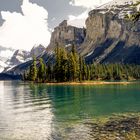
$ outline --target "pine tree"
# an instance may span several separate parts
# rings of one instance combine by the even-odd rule
[[[79,81],[82,81],[83,79],[83,68],[84,62],[82,57],[80,55],[79,60]]]
[[[61,70],[61,77],[62,75],[61,80],[62,82],[65,81],[63,82],[67,81],[68,77],[68,56],[66,51],[65,48],[61,48],[61,67],[60,72]]]
[[[36,58],[33,58],[33,63],[30,68],[29,76],[31,81],[36,81],[37,77],[37,69],[36,62]]]
[[[79,57],[77,53],[76,52],[74,44],[72,47],[72,50],[69,56],[69,60],[70,74],[72,78],[71,79],[72,81],[76,81],[79,80]]]
[[[87,65],[87,80],[89,81],[91,76],[89,75],[91,74],[90,71],[90,67],[91,66]]]
[[[41,82],[45,81],[45,77],[46,73],[45,68],[45,64],[43,63],[43,59],[41,58],[39,59],[39,63],[38,76],[38,80]]]
[[[51,82],[52,80],[52,71],[50,62],[49,62],[47,67],[46,72],[47,81]]]
[[[61,48],[57,45],[55,49],[55,65],[54,67],[55,79],[58,81],[56,82],[60,82],[60,78],[61,78],[60,76],[61,72]]]

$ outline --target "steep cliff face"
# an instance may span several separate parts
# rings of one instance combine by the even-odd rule
[[[77,45],[75,46],[80,46],[83,42],[86,34],[86,30],[83,28],[78,28],[67,24],[67,20],[65,20],[61,23],[60,23],[58,27],[56,27],[52,33],[50,43],[48,47],[47,48],[48,52],[50,52],[50,54],[54,47],[55,49],[56,45],[57,44],[61,44],[67,47],[73,44]]]
[[[131,21],[125,18],[125,15],[129,13],[130,14],[134,13],[137,9],[133,7],[127,8],[129,4],[121,6],[117,6],[117,8],[109,9],[97,9],[90,12],[89,15],[88,19],[86,21],[86,28],[87,26],[86,37],[84,42],[81,46],[80,49],[80,53],[84,56],[85,56],[87,61],[89,62],[106,63],[112,63],[116,62],[121,63],[133,63],[140,64],[140,22],[135,23],[135,24]]]

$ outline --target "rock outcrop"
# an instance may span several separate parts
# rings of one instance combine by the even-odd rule
[[[86,33],[86,29],[84,28],[78,28],[67,24],[67,20],[65,20],[61,23],[60,23],[58,27],[56,27],[52,33],[52,34],[49,46],[47,48],[48,53],[49,51],[51,52],[56,45],[58,43],[63,45],[67,47],[73,44],[77,45],[75,46],[80,46],[83,42],[85,38]]]
[[[14,65],[12,66],[17,65],[18,65],[26,61],[27,61],[28,58],[30,58],[30,53],[26,51],[20,50],[16,50],[12,57],[11,57],[10,61],[10,65]]]
[[[130,20],[125,18],[125,15],[129,13],[133,14],[136,10],[136,8],[135,7],[131,7],[127,4],[128,5],[118,6],[116,8],[108,9],[103,9],[99,8],[94,10],[89,13],[89,17],[86,21],[86,25],[87,29],[86,33],[86,37],[83,44],[81,45],[80,49],[80,53],[86,58],[87,62],[94,62],[92,61],[99,63],[129,63],[140,64],[140,20],[136,23],[134,23]]]
[[[37,57],[42,54],[42,53],[46,51],[46,48],[44,46],[40,45],[39,46],[35,46],[31,49],[30,56],[32,57],[36,56],[34,57]]]

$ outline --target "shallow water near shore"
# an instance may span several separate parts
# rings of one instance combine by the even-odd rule
[[[99,120],[101,117],[103,121],[103,119],[114,115],[116,116],[120,114],[134,114],[134,116],[140,112],[140,82],[126,85],[76,85],[78,86],[70,85],[55,85],[37,84],[25,83],[18,81],[1,81],[0,84],[0,139],[5,140],[44,140],[48,139],[50,140],[55,139],[59,140],[64,139],[71,139],[84,140],[91,139],[89,132],[89,128],[85,126],[85,123],[93,122],[93,120]]]

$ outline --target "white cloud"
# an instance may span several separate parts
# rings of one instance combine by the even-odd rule
[[[11,47],[15,49],[20,49],[29,50],[35,45],[41,44],[45,46],[47,46],[50,40],[50,33],[48,27],[47,21],[48,17],[48,12],[44,8],[39,6],[36,4],[30,3],[29,0],[23,0],[23,3],[21,7],[22,11],[23,14],[14,12],[15,13],[12,13],[8,11],[4,12],[3,10],[1,13],[2,17],[5,21],[1,27],[0,28],[0,45],[3,46],[7,47]]]
[[[85,27],[85,21],[88,16],[88,11],[87,10],[81,14],[77,16],[69,15],[68,18],[68,24],[71,25],[78,27]]]
[[[71,25],[78,26],[76,27],[81,27],[85,26],[85,21],[88,16],[88,12],[93,9],[101,5],[110,1],[112,0],[72,0],[68,3],[73,6],[78,6],[86,8],[85,12],[84,12],[77,16],[71,15],[68,16],[68,23]]]
[[[76,6],[80,6],[88,8],[92,8],[99,4],[100,0],[71,0],[70,3],[71,5]]]
[[[100,5],[108,2],[112,0],[71,0],[70,3],[70,5],[77,6],[81,6],[87,8],[94,8]]]
[[[4,51],[0,51],[0,57],[5,58],[11,58],[14,52],[15,51],[9,50],[2,50]]]

